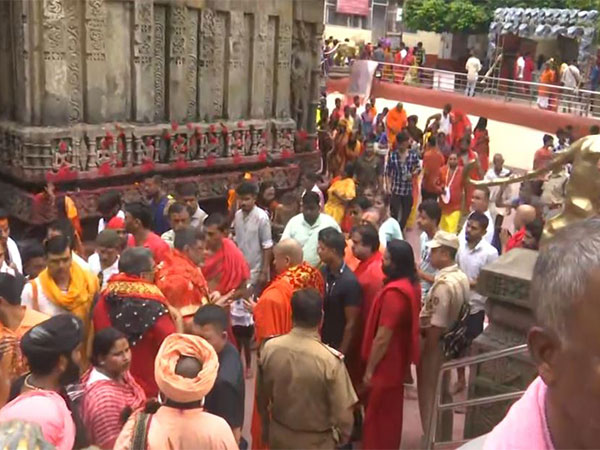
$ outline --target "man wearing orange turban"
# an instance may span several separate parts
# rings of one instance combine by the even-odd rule
[[[201,337],[184,334],[172,334],[163,341],[155,360],[155,379],[160,391],[159,400],[162,406],[152,415],[141,412],[136,413],[129,419],[118,438],[114,448],[118,450],[137,448],[145,448],[150,450],[170,448],[174,450],[213,448],[226,449],[238,449],[231,429],[225,420],[203,410],[203,399],[213,387],[217,375],[219,364],[217,355],[211,345]],[[139,436],[141,429],[145,430],[145,436]]]

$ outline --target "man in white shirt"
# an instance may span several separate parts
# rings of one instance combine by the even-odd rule
[[[98,211],[101,215],[98,224],[98,234],[105,229],[107,223],[114,217],[119,217],[124,220],[125,214],[121,208],[122,204],[120,191],[115,190],[111,190],[101,194],[98,198]]]
[[[303,187],[303,191],[301,195],[302,199],[307,192],[312,192],[316,193],[319,197],[319,203],[321,212],[324,206],[324,197],[323,193],[317,185],[319,177],[317,173],[313,172],[306,172],[302,174],[301,181],[301,186]]]
[[[23,272],[21,256],[17,244],[10,236],[10,227],[8,213],[4,210],[0,208],[0,244],[5,250],[5,259],[7,266],[12,267],[22,274]]]
[[[510,189],[506,189],[502,190],[500,186],[489,187],[490,196],[489,203],[489,209],[492,219],[492,224],[495,225],[498,215],[503,216],[507,214],[504,208],[497,208],[496,203],[500,196],[500,203],[504,204],[509,202],[511,198],[511,193]],[[496,153],[493,158],[493,166],[488,170],[484,176],[484,181],[493,181],[499,178],[507,177],[511,175],[511,171],[504,167],[504,158],[500,153]]]
[[[99,279],[101,289],[105,288],[110,278],[115,274],[119,273],[118,265],[121,246],[121,240],[116,231],[109,229],[105,229],[96,237],[96,252],[88,258],[88,262],[90,269]]]
[[[465,91],[465,96],[475,96],[475,91],[476,85],[478,78],[478,74],[482,67],[480,60],[471,52],[470,56],[467,61],[465,67],[467,74],[467,81]]]
[[[516,61],[515,68],[515,80],[519,81],[523,81],[524,75],[525,64],[525,60],[522,54],[519,54],[519,55]]]
[[[291,218],[285,228],[282,234],[281,241],[288,239],[294,239],[302,246],[304,261],[315,267],[319,266],[320,260],[317,250],[318,246],[318,235],[320,230],[331,226],[340,232],[340,227],[332,217],[324,213],[320,213],[319,197],[315,192],[309,191],[302,197],[302,213]]]
[[[162,234],[161,237],[171,248],[174,248],[175,232],[179,230],[187,228],[191,226],[191,220],[189,207],[181,203],[177,202],[170,205],[168,209],[168,217],[171,229]]]
[[[487,243],[492,244],[494,236],[494,222],[489,209],[490,192],[489,188],[482,186],[483,187],[478,187],[474,190],[472,195],[471,210],[472,211],[459,234],[459,240],[462,246],[466,240],[466,234],[468,223],[468,221],[476,212],[485,215],[489,223],[486,230],[484,230],[484,238]]]
[[[208,215],[199,205],[198,200],[198,189],[196,184],[192,182],[183,182],[185,183],[180,183],[175,186],[175,193],[176,201],[185,205],[190,209],[191,214],[190,225],[195,228],[202,226]]]
[[[261,292],[269,280],[273,246],[271,224],[267,213],[256,205],[258,190],[255,184],[248,182],[244,182],[237,187],[236,192],[239,208],[234,217],[235,242],[244,255],[250,269],[250,283],[253,287],[255,292]]]
[[[483,328],[485,316],[485,303],[487,298],[476,291],[477,283],[481,270],[498,258],[498,252],[484,237],[490,225],[488,217],[479,211],[475,211],[469,217],[466,224],[466,241],[461,242],[457,257],[458,266],[468,277],[470,285],[470,302],[471,310],[467,322],[466,336],[472,341],[483,332]],[[452,392],[461,392],[466,385],[464,368],[458,370],[458,380]]]

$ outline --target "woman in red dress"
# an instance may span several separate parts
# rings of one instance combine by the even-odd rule
[[[472,143],[472,150],[477,154],[480,166],[483,174],[487,173],[489,166],[489,137],[487,129],[487,118],[481,117],[480,118],[475,127]]]

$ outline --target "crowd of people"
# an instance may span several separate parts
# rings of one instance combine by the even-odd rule
[[[164,192],[161,178],[153,175],[143,182],[143,200],[124,204],[118,191],[106,191],[98,197],[99,220],[93,253],[88,256],[82,243],[81,226],[69,196],[57,197],[51,186],[44,195],[63,214],[48,227],[44,241],[19,246],[11,237],[9,216],[0,210],[0,442],[9,432],[54,445],[58,450],[88,447],[131,449],[245,448],[248,444],[242,435],[245,413],[245,380],[257,375],[252,425],[252,448],[332,448],[359,441],[364,449],[400,448],[405,384],[414,384],[411,367],[416,369],[419,406],[424,432],[428,429],[440,365],[446,360],[466,355],[473,340],[484,331],[486,298],[476,290],[481,270],[501,254],[520,247],[537,250],[545,219],[561,208],[559,175],[565,184],[568,170],[522,185],[517,197],[504,188],[474,187],[469,180],[493,180],[511,175],[499,153],[489,162],[489,138],[484,117],[473,128],[466,114],[446,105],[441,113],[429,117],[421,131],[418,117],[408,115],[401,103],[378,113],[375,98],[345,106],[339,98],[331,115],[323,102],[319,110],[319,137],[323,158],[322,173],[302,172],[297,189],[279,196],[273,182],[255,180],[250,172],[229,196],[226,212],[206,212],[200,207],[196,184],[180,182],[172,193]],[[555,147],[551,135],[536,154],[534,166],[544,166],[574,138],[562,129]],[[459,372],[454,386],[445,378],[442,395],[446,398],[465,389],[465,372]],[[515,209],[512,236],[502,224]],[[412,245],[405,238],[415,230],[419,238]]]

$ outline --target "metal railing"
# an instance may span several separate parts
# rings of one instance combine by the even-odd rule
[[[512,392],[490,396],[449,403],[442,403],[442,385],[445,372],[449,371],[456,368],[465,368],[469,366],[502,358],[515,356],[527,352],[527,344],[485,353],[479,355],[452,360],[447,362],[442,365],[439,372],[437,381],[433,407],[428,421],[429,425],[425,437],[425,449],[430,449],[453,446],[454,448],[469,441],[464,440],[445,442],[436,442],[436,434],[442,411],[453,410],[460,407],[468,407],[484,405],[521,398],[525,391]]]
[[[441,91],[491,98],[508,102],[514,101],[520,103],[528,104],[542,109],[567,113],[582,116],[600,117],[600,92],[578,88],[573,88],[552,84],[536,83],[489,76],[487,74],[479,75],[476,82],[472,83],[468,82],[466,73],[455,72],[444,70],[391,63],[380,63],[375,75],[375,80]]]

